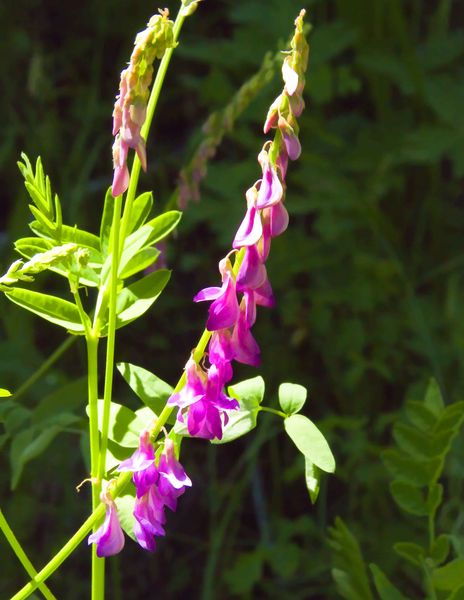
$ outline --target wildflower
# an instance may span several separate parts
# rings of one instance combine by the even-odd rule
[[[132,471],[134,483],[136,487],[136,497],[134,507],[134,534],[139,544],[148,551],[156,550],[155,536],[165,536],[164,525],[166,521],[165,506],[175,511],[178,497],[183,493],[186,487],[190,487],[192,483],[182,466],[175,457],[174,444],[169,438],[165,439],[163,451],[156,467],[154,448],[150,441],[150,434],[148,430],[144,430],[140,435],[138,448],[129,459],[122,462],[118,467],[118,471]]]
[[[101,558],[117,554],[121,551],[124,546],[125,540],[119,521],[116,506],[113,500],[106,489],[101,494],[101,500],[106,503],[106,515],[103,524],[92,534],[88,537],[88,544],[95,543],[97,556]]]
[[[193,359],[189,359],[186,366],[187,381],[185,387],[168,400],[168,404],[179,406],[178,420],[183,423],[186,417],[187,428],[190,435],[207,439],[222,438],[222,427],[228,420],[227,411],[238,409],[238,401],[227,397],[223,390],[225,381],[232,375],[227,369],[227,364],[211,365],[206,374]]]
[[[122,71],[119,90],[114,107],[113,116],[113,134],[116,138],[113,147],[113,155],[114,175],[112,187],[113,197],[126,192],[129,181],[129,174],[127,166],[127,158],[129,148],[135,149],[144,171],[147,166],[145,142],[141,134],[141,129],[146,117],[147,104],[149,95],[149,87],[152,80],[154,59],[162,57],[166,49],[174,47],[173,22],[168,19],[169,12],[165,10],[150,19],[145,30],[138,33],[128,67]]]
[[[227,257],[220,264],[220,268],[223,283],[221,288],[217,287],[210,287],[202,289],[194,298],[194,302],[207,301],[213,301],[209,309],[209,314],[206,327],[209,331],[213,331],[226,328],[234,325],[237,319],[239,310],[236,294],[236,288],[235,279],[229,259]]]

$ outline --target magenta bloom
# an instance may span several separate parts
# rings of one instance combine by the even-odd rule
[[[179,406],[178,420],[182,422],[186,419],[187,428],[190,435],[207,439],[222,438],[222,427],[228,420],[227,411],[238,409],[240,404],[234,399],[229,399],[223,391],[225,382],[230,374],[225,366],[212,364],[206,374],[191,358],[186,365],[187,382],[183,389],[169,399],[168,404]]]
[[[245,216],[236,233],[233,243],[233,248],[237,249],[242,247],[256,244],[262,235],[262,226],[260,214],[256,207],[256,203],[258,192],[254,186],[246,191],[247,209]]]
[[[235,354],[235,360],[241,363],[253,366],[259,366],[261,360],[260,355],[260,349],[250,330],[255,321],[256,315],[253,293],[245,294],[240,307],[240,315],[232,335],[232,342],[234,346]]]
[[[301,153],[301,145],[298,136],[288,121],[283,117],[279,116],[278,126],[282,133],[284,142],[288,156],[292,160],[297,160]]]
[[[255,289],[261,287],[267,280],[267,274],[265,265],[262,261],[257,247],[255,245],[246,247],[245,254],[237,276],[236,284],[239,291],[243,291],[247,289]]]
[[[275,167],[270,163],[269,156],[266,150],[264,148],[259,154],[258,158],[263,170],[263,175],[257,197],[256,202],[256,208],[261,209],[269,207],[281,201],[283,196],[283,187],[278,175]]]
[[[137,498],[144,496],[148,490],[158,479],[158,472],[154,464],[154,450],[149,438],[149,431],[145,430],[140,434],[139,447],[131,457],[121,462],[117,470],[121,472],[126,471],[133,471],[133,480],[136,487],[136,492]]]
[[[98,530],[91,534],[88,538],[88,544],[95,543],[97,556],[101,558],[114,555],[120,552],[124,546],[125,540],[118,518],[116,506],[113,500],[102,494],[102,499],[107,504],[105,520]]]
[[[207,301],[213,301],[209,309],[209,314],[206,327],[209,331],[213,331],[233,326],[237,320],[239,309],[236,294],[236,290],[235,279],[233,275],[228,258],[223,265],[220,264],[223,280],[222,287],[210,287],[202,289],[194,298],[194,302]]]

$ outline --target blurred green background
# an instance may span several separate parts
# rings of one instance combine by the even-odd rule
[[[183,461],[195,485],[182,499],[156,554],[149,556],[128,540],[123,554],[109,561],[109,599],[170,598],[336,598],[326,529],[339,514],[356,534],[365,554],[401,582],[407,582],[408,570],[390,549],[394,541],[422,535],[417,522],[404,519],[389,498],[388,475],[379,453],[391,443],[390,427],[407,398],[415,397],[431,375],[436,378],[447,401],[462,400],[464,331],[461,307],[464,289],[464,65],[463,4],[452,0],[315,0],[306,4],[312,25],[305,111],[300,121],[303,152],[298,162],[289,166],[287,204],[291,219],[287,234],[274,241],[267,269],[279,304],[274,311],[261,310],[254,332],[262,350],[267,404],[275,405],[277,385],[287,380],[308,386],[310,398],[304,413],[317,421],[329,440],[338,463],[336,475],[324,478],[318,503],[312,507],[304,484],[302,462],[272,415],[263,414],[257,431],[229,446],[217,448],[195,440],[184,444]],[[65,3],[54,0],[7,0],[0,4],[0,109],[1,255],[4,272],[13,259],[13,240],[27,234],[28,208],[16,161],[23,150],[33,159],[39,154],[63,205],[65,221],[96,232],[105,191],[111,182],[111,113],[120,73],[130,55],[135,33],[143,28],[157,4],[111,0]],[[233,131],[225,137],[202,185],[201,202],[189,204],[175,238],[168,241],[167,260],[174,273],[166,292],[145,319],[120,332],[116,359],[141,365],[174,384],[205,322],[206,307],[190,301],[199,288],[218,282],[217,262],[227,251],[244,209],[244,191],[260,176],[256,156],[264,141],[262,126],[268,107],[281,88],[277,73],[239,118]],[[237,88],[257,71],[266,52],[284,48],[302,3],[296,0],[205,0],[186,24],[170,67],[148,145],[149,172],[142,177],[140,190],[153,189],[159,211],[170,198],[180,171],[201,139],[201,126],[211,112],[223,108]],[[1,506],[36,567],[44,564],[88,514],[89,489],[75,493],[74,488],[86,475],[78,430],[60,434],[39,458],[27,464],[14,495],[10,489],[10,441],[28,425],[29,411],[52,392],[72,403],[78,414],[85,414],[85,353],[80,339],[43,378],[23,394],[1,428],[0,489]],[[0,385],[16,391],[64,339],[62,331],[25,313],[1,298]],[[456,444],[447,468],[442,526],[464,541],[462,441]],[[83,545],[49,581],[58,598],[75,599],[87,597],[90,557]],[[28,579],[2,538],[0,596],[5,599]],[[122,379],[117,379],[116,399],[137,406]],[[238,367],[235,380],[256,376],[255,369]],[[42,276],[40,286],[53,291],[57,280]],[[165,2],[175,15],[177,2]]]

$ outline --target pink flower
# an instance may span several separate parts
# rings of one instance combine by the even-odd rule
[[[114,555],[120,552],[124,546],[125,540],[119,521],[116,506],[111,497],[107,494],[102,492],[101,496],[101,500],[106,503],[106,514],[104,522],[97,530],[88,537],[88,544],[96,543],[96,553],[98,557],[105,557]]]
[[[236,284],[232,269],[230,265],[230,261],[227,259],[219,264],[223,280],[223,284],[221,288],[217,287],[210,287],[202,289],[194,298],[194,302],[207,301],[213,301],[209,309],[209,314],[206,327],[209,331],[213,331],[233,326],[237,320],[239,308],[236,293]]]

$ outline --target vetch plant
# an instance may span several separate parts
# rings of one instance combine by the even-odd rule
[[[105,197],[98,235],[63,223],[60,201],[38,158],[34,167],[25,154],[19,164],[31,202],[33,236],[18,239],[14,246],[25,260],[15,261],[0,280],[0,290],[15,304],[84,339],[87,351],[87,408],[90,449],[90,471],[88,479],[92,489],[92,514],[41,571],[37,574],[2,515],[0,526],[32,579],[13,598],[27,598],[38,587],[46,598],[54,598],[45,581],[86,537],[92,548],[92,599],[105,597],[105,559],[124,550],[124,531],[145,550],[156,551],[156,537],[165,536],[178,500],[194,484],[179,460],[183,438],[199,437],[216,444],[230,442],[255,428],[261,410],[282,418],[285,430],[305,459],[307,485],[312,502],[318,497],[320,471],[333,472],[336,466],[328,444],[316,425],[300,412],[306,402],[306,389],[296,384],[284,383],[279,388],[279,409],[263,405],[265,386],[261,376],[231,385],[234,362],[258,367],[261,361],[259,344],[252,332],[260,307],[272,308],[276,301],[266,269],[273,239],[286,231],[290,219],[285,205],[287,165],[302,153],[297,121],[304,107],[303,92],[309,51],[303,29],[304,10],[297,17],[289,51],[285,51],[282,69],[283,91],[271,105],[263,130],[273,134],[259,153],[260,177],[247,191],[245,213],[226,256],[219,261],[220,285],[204,288],[195,295],[194,302],[210,302],[205,328],[175,388],[143,368],[130,363],[117,364],[119,371],[144,405],[135,411],[113,401],[113,380],[117,331],[147,313],[169,282],[171,271],[152,268],[160,254],[155,245],[172,233],[182,216],[178,210],[170,210],[151,218],[153,196],[147,192],[137,195],[140,168],[147,169],[146,142],[166,71],[185,18],[194,12],[200,0],[183,0],[174,22],[165,9],[150,19],[145,30],[138,34],[128,67],[123,71],[113,114],[113,182]],[[43,429],[30,431],[12,446],[15,486],[25,462],[45,448],[59,432],[79,418],[72,412],[43,420]],[[51,271],[68,282],[68,298],[30,290],[29,286],[43,271]],[[103,386],[99,380],[99,345],[106,338]],[[127,168],[129,148],[135,151],[132,169]],[[161,61],[150,93],[156,58]]]

